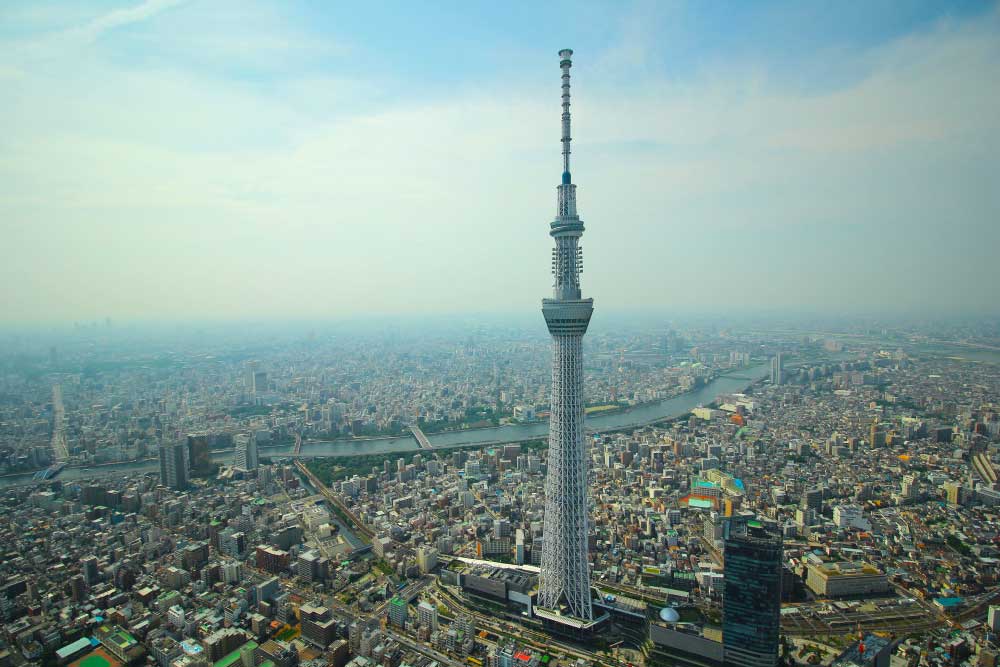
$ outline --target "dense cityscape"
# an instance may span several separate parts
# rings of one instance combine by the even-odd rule
[[[328,38],[354,17],[333,5],[207,10],[204,3],[150,0],[101,12],[56,4],[0,11],[0,42],[17,57],[0,56],[0,78],[14,90],[15,131],[65,104],[30,89],[59,90],[60,59],[73,58],[71,89],[101,112],[52,122],[52,161],[15,170],[2,209],[18,219],[0,319],[0,667],[1000,667],[1000,325],[992,292],[995,244],[979,226],[998,210],[985,162],[993,132],[972,132],[968,108],[988,117],[1000,98],[961,73],[999,62],[1000,6],[882,8],[710,6],[467,7],[469,14],[422,5],[377,8],[335,49]],[[578,80],[572,48],[551,53],[542,161],[541,78],[512,82],[537,53],[515,34],[530,25],[599,44]],[[559,70],[561,174],[555,179],[554,216],[530,229],[515,226],[543,173],[555,176],[555,62]],[[551,290],[527,296],[534,279],[542,231],[550,237]],[[93,72],[127,72],[126,98]],[[599,266],[584,283],[584,232]],[[203,99],[214,77],[224,115]],[[41,197],[30,192],[51,170],[54,179]],[[161,103],[166,123],[141,120]],[[499,154],[513,156],[513,170],[489,162]],[[668,228],[676,203],[688,222]],[[81,149],[109,159],[73,160]],[[751,71],[731,87],[728,71]],[[190,153],[165,169],[180,146]]]
[[[545,440],[495,430],[493,442],[421,446],[413,434],[379,439],[352,430],[394,415],[404,430],[446,421],[455,434],[546,424],[546,381],[511,369],[545,355],[539,332],[500,330],[450,340],[439,334],[338,350],[319,334],[222,358],[208,342],[162,355],[115,343],[103,322],[31,356],[29,341],[3,360],[3,578],[4,662],[69,662],[96,651],[114,664],[153,661],[163,667],[248,660],[253,664],[485,664],[722,664],[729,596],[732,523],[744,522],[780,536],[778,595],[781,658],[791,664],[873,664],[887,655],[895,666],[991,660],[1000,593],[996,457],[1000,428],[997,334],[988,323],[957,328],[850,326],[833,331],[762,330],[757,323],[716,328],[666,323],[659,329],[603,329],[584,353],[589,406],[613,406],[622,427],[587,430],[591,527],[587,542],[596,609],[608,614],[609,629],[588,640],[553,633],[532,616],[544,535]],[[712,399],[673,415],[671,398],[707,388]],[[668,412],[644,425],[629,418],[650,407]],[[715,391],[727,379],[735,389]]]

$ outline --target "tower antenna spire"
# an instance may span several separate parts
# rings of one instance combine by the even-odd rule
[[[562,75],[562,136],[561,140],[562,144],[563,168],[562,181],[565,185],[571,183],[570,168],[571,121],[570,108],[570,69],[572,65],[571,57],[574,52],[570,49],[564,49],[559,52]]]

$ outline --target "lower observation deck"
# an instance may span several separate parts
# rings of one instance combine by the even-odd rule
[[[542,312],[551,335],[583,335],[587,330],[593,311],[593,299],[586,299],[569,300],[557,299],[543,299]]]

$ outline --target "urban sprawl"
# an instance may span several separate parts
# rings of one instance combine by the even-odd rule
[[[150,352],[105,324],[82,326],[61,345],[31,357],[32,340],[14,341],[0,373],[0,582],[0,665],[219,667],[371,666],[716,665],[737,663],[730,653],[769,640],[786,665],[994,665],[1000,598],[998,446],[1000,442],[1000,377],[990,332],[847,328],[833,334],[700,326],[592,332],[584,347],[587,416],[618,415],[624,427],[587,430],[590,573],[595,617],[606,619],[587,637],[536,614],[544,520],[547,442],[542,437],[474,444],[483,427],[511,437],[548,419],[547,341],[536,332],[482,331],[473,336],[309,336],[267,349],[201,341]],[[740,387],[657,423],[629,424],[629,415],[737,379]]]

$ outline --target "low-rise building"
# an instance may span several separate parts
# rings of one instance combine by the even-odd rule
[[[810,563],[807,567],[806,585],[816,594],[831,597],[854,596],[889,592],[889,583],[885,574],[871,564],[842,561],[838,562]]]

